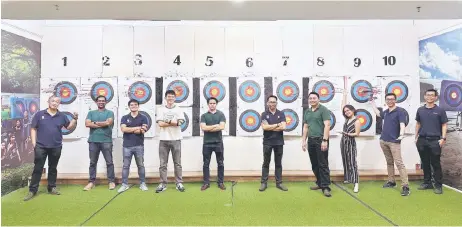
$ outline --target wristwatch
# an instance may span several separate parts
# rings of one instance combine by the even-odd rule
[[[446,141],[446,137],[442,137],[441,140],[442,138],[445,142]]]
[[[323,142],[328,142],[328,139],[322,139]]]

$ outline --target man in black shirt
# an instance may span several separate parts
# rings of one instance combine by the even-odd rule
[[[438,95],[437,91],[433,89],[426,90],[425,96],[426,104],[418,109],[416,115],[416,127],[415,131],[416,135],[415,142],[422,162],[422,166],[424,174],[424,182],[420,185],[419,190],[434,189],[434,193],[438,194],[442,194],[442,170],[440,160],[442,147],[446,141],[447,123],[448,121],[446,113],[443,109],[436,105],[435,102],[437,99]],[[431,180],[431,167],[433,167],[435,184],[433,187]]]
[[[272,95],[267,98],[267,103],[268,107],[266,111],[262,113],[261,117],[262,121],[262,129],[264,130],[263,143],[263,148],[264,160],[262,168],[261,186],[259,190],[262,191],[266,190],[269,172],[269,165],[271,160],[271,156],[272,150],[274,150],[275,156],[275,169],[276,187],[284,191],[288,190],[282,183],[282,162],[284,139],[283,135],[283,131],[286,127],[286,121],[285,114],[276,108],[277,104],[277,96]]]

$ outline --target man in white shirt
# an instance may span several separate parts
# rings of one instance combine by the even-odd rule
[[[181,159],[181,141],[182,137],[181,130],[181,125],[185,120],[183,111],[175,104],[176,96],[175,92],[172,90],[166,90],[165,95],[166,105],[164,105],[157,110],[156,121],[160,128],[159,135],[159,153],[160,165],[159,169],[160,175],[160,183],[156,189],[156,193],[162,192],[167,189],[167,169],[169,153],[171,151],[174,164],[174,170],[176,185],[176,189],[182,192],[186,191],[183,185]]]

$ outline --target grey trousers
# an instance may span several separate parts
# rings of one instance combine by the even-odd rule
[[[160,165],[159,169],[160,175],[160,183],[167,184],[167,167],[169,156],[170,150],[172,153],[172,157],[174,164],[174,171],[175,179],[176,183],[182,183],[183,181],[182,176],[181,153],[181,140],[177,140],[173,141],[159,141],[159,153]]]

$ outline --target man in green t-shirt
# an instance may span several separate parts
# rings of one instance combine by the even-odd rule
[[[201,128],[204,132],[203,143],[203,178],[204,182],[201,188],[202,191],[208,189],[210,186],[209,177],[210,179],[210,171],[209,166],[211,157],[214,150],[217,161],[218,167],[218,178],[217,182],[218,186],[221,190],[225,190],[226,188],[224,185],[224,157],[223,153],[224,151],[222,135],[222,130],[224,130],[226,121],[225,115],[220,111],[216,109],[218,101],[216,98],[212,97],[207,100],[209,111],[201,115],[200,124]]]
[[[311,92],[309,95],[309,101],[310,107],[304,112],[304,119],[302,147],[304,152],[308,149],[308,151],[313,171],[316,177],[316,186],[311,187],[311,190],[317,190],[321,189],[326,198],[331,196],[329,185],[330,185],[330,173],[328,159],[329,136],[330,128],[330,111],[324,106],[319,103],[319,94],[315,92]],[[307,138],[308,140],[308,145],[307,144]]]
[[[115,187],[114,177],[115,178],[113,161],[112,150],[113,146],[112,139],[112,133],[114,117],[113,111],[105,109],[105,106],[107,101],[105,96],[97,96],[96,101],[98,109],[90,111],[87,116],[85,123],[86,127],[90,128],[89,139],[88,137],[90,162],[89,173],[89,184],[83,189],[86,191],[90,190],[95,187],[96,171],[97,164],[101,151],[105,159],[107,168],[107,175],[109,183],[109,189],[113,190]]]

